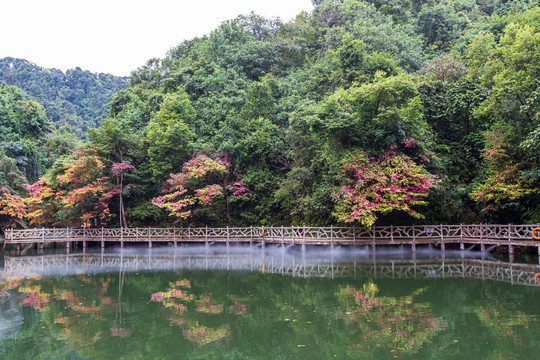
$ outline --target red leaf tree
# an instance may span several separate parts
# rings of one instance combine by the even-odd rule
[[[434,187],[437,181],[435,176],[428,173],[408,157],[402,154],[396,155],[392,150],[378,159],[370,159],[362,155],[358,155],[350,159],[343,167],[342,171],[347,183],[338,195],[338,203],[335,214],[338,220],[349,223],[357,221],[366,227],[371,227],[377,219],[377,213],[387,214],[393,211],[402,211],[416,218],[423,218],[423,216],[412,208],[418,205],[427,205],[425,200],[430,189]]]
[[[90,226],[95,223],[107,220],[110,216],[109,203],[112,197],[120,193],[120,189],[112,184],[110,173],[99,156],[87,149],[75,153],[72,159],[63,164],[60,174],[50,174],[39,180],[36,184],[29,186],[30,196],[27,201],[30,208],[29,215],[32,224]]]
[[[194,213],[203,208],[211,207],[216,199],[225,198],[227,217],[229,221],[229,196],[243,197],[247,196],[247,190],[241,180],[235,181],[231,186],[228,183],[230,172],[230,163],[225,155],[214,160],[205,155],[199,155],[184,164],[182,172],[175,174],[171,174],[169,179],[165,182],[161,191],[162,195],[153,199],[152,204],[168,211],[170,215],[184,219],[192,217]]]

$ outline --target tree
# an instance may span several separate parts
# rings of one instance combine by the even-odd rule
[[[370,159],[361,154],[354,155],[343,165],[343,174],[347,182],[338,195],[338,202],[335,215],[338,220],[346,223],[359,222],[366,227],[370,227],[377,221],[377,213],[386,214],[395,211],[401,211],[415,218],[423,218],[422,214],[412,208],[415,206],[426,205],[425,199],[430,191],[435,185],[437,180],[434,176],[428,173],[420,166],[416,164],[407,156],[389,151],[378,159]]]
[[[466,57],[472,76],[476,77],[487,91],[486,99],[475,108],[474,115],[489,122],[490,127],[486,134],[486,146],[484,154],[485,176],[470,195],[474,200],[484,205],[483,210],[500,210],[506,207],[519,208],[521,213],[528,206],[530,222],[540,219],[540,208],[537,203],[540,186],[540,157],[536,148],[531,142],[538,130],[540,108],[538,104],[540,69],[540,28],[537,21],[540,15],[540,8],[536,7],[520,15],[507,17],[508,22],[500,34],[488,31],[480,32],[470,43],[466,53]],[[500,213],[505,219],[510,215]]]
[[[153,199],[152,204],[168,211],[170,216],[174,216],[183,219],[193,218],[202,209],[212,206],[215,200],[225,196],[227,221],[230,221],[229,214],[229,196],[238,197],[243,197],[247,195],[247,190],[241,181],[235,181],[232,185],[227,183],[229,172],[230,164],[226,157],[212,159],[205,155],[199,155],[184,164],[182,172],[177,174],[171,174],[170,178],[165,182],[161,192],[163,195]]]
[[[7,222],[7,226],[11,225],[11,220],[26,228],[24,221],[27,213],[27,208],[23,201],[22,195],[23,196],[27,194],[27,190],[24,185],[25,185],[27,181],[25,177],[18,168],[15,160],[6,156],[2,147],[0,150],[0,221],[3,227]]]
[[[27,208],[21,196],[14,194],[8,189],[4,187],[0,187],[0,218],[4,218],[7,217],[7,223],[11,220],[25,228],[28,226],[24,223],[24,219],[27,215]],[[3,224],[6,220],[2,219]]]
[[[35,183],[28,187],[30,195],[27,201],[30,208],[29,215],[32,224],[64,225],[71,225],[87,227],[103,223],[111,217],[109,203],[112,198],[120,193],[120,189],[112,184],[110,172],[92,147],[86,147],[75,153],[72,157]]]
[[[120,206],[120,216],[121,222],[123,227],[128,227],[125,212],[123,196],[124,188],[124,174],[133,171],[135,168],[130,164],[126,162],[121,162],[119,163],[112,163],[112,172],[116,179],[116,186],[119,190],[120,203],[119,208]]]
[[[53,186],[54,182],[50,180],[50,175],[45,175],[35,183],[27,186],[30,195],[24,200],[28,206],[28,219],[30,219],[30,225],[44,225],[53,226],[66,224],[62,199],[66,191],[58,189],[58,186]]]
[[[19,168],[25,175],[29,181],[37,180],[40,174],[44,172],[42,164],[45,157],[45,153],[40,151],[40,147],[45,143],[45,138],[50,132],[52,128],[52,124],[46,116],[43,107],[34,101],[26,99],[24,93],[19,89],[2,83],[0,86],[0,145],[4,148],[5,152],[8,156],[16,159]]]
[[[64,164],[65,172],[58,179],[62,187],[66,189],[66,195],[61,200],[67,211],[66,221],[69,223],[90,227],[98,221],[104,222],[111,216],[108,204],[112,197],[120,193],[120,189],[112,185],[106,167],[98,156],[87,150],[76,153],[73,160]]]
[[[150,121],[148,125],[148,131],[146,137],[148,147],[149,165],[152,170],[154,180],[161,181],[172,171],[179,168],[188,158],[188,145],[192,140],[194,135],[192,130],[189,125],[195,118],[194,110],[191,106],[190,102],[185,93],[175,93],[166,95],[160,109]]]

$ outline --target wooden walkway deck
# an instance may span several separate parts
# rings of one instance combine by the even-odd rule
[[[533,229],[540,228],[540,224],[536,225],[480,225],[448,225],[396,226],[374,227],[370,230],[359,227],[269,227],[177,228],[93,228],[89,229],[77,228],[49,228],[17,230],[13,229],[5,230],[5,245],[14,244],[19,248],[21,244],[38,244],[42,247],[46,243],[64,243],[68,251],[72,243],[82,242],[84,250],[89,242],[99,242],[104,249],[105,244],[119,244],[123,247],[125,243],[144,243],[151,247],[153,243],[169,243],[175,247],[180,243],[224,243],[228,245],[232,243],[260,243],[263,247],[268,243],[285,245],[289,244],[302,245],[303,250],[308,245],[323,245],[332,247],[338,245],[355,246],[370,245],[374,251],[376,246],[393,245],[409,245],[414,253],[417,245],[433,244],[444,250],[447,244],[458,244],[462,251],[467,244],[479,245],[483,252],[486,245],[506,246],[510,254],[514,254],[514,247],[536,247],[540,257],[540,241],[533,240]]]

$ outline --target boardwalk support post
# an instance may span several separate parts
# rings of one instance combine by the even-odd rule
[[[485,251],[485,246],[483,240],[483,226],[484,225],[480,224],[480,236],[481,248],[481,252],[484,253]]]
[[[411,249],[413,254],[416,253],[416,239],[415,226],[413,223],[412,228],[413,237]]]
[[[330,237],[331,245],[330,247],[332,251],[334,249],[333,236],[333,225],[331,225],[330,233]]]
[[[443,224],[441,224],[440,227],[440,231],[441,245],[441,249],[444,253],[445,249],[444,236],[444,231]]]
[[[463,225],[461,222],[460,227],[460,250],[463,251],[464,251],[463,233]]]
[[[303,236],[302,245],[302,252],[305,252],[306,248],[306,229],[305,225],[303,225],[303,229],[302,232]]]
[[[371,247],[372,249],[372,253],[375,253],[376,251],[376,239],[375,230],[375,226],[373,226],[371,230],[372,234],[372,243]]]
[[[67,236],[66,247],[66,253],[69,254],[70,252],[71,243],[69,237],[69,235]],[[66,228],[68,235],[69,233],[69,229],[68,227],[67,230]]]

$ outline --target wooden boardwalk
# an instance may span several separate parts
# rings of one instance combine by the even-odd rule
[[[20,248],[21,244],[65,243],[68,251],[72,243],[81,243],[84,250],[89,242],[99,242],[104,249],[105,244],[120,244],[122,248],[125,243],[144,243],[151,247],[153,243],[169,243],[173,246],[183,243],[224,243],[228,245],[232,243],[259,243],[263,246],[268,243],[285,245],[289,244],[302,245],[303,250],[307,245],[324,245],[332,247],[337,245],[356,246],[370,245],[374,251],[376,246],[393,245],[409,245],[414,253],[416,246],[430,244],[439,246],[443,251],[448,244],[458,244],[462,251],[466,245],[479,245],[483,252],[486,245],[506,246],[510,254],[514,254],[514,247],[536,247],[540,257],[540,242],[533,239],[532,233],[535,228],[540,228],[540,224],[536,225],[464,225],[378,226],[367,229],[359,227],[270,227],[176,228],[93,228],[89,229],[79,228],[49,228],[17,230],[13,229],[5,230],[5,245],[14,244]]]
[[[438,260],[426,259],[391,260],[372,258],[354,262],[333,260],[330,256],[314,259],[275,254],[267,255],[262,251],[251,252],[247,254],[186,254],[179,249],[169,254],[83,254],[6,257],[4,267],[0,272],[0,279],[26,276],[38,274],[42,276],[121,271],[133,272],[140,271],[183,270],[254,271],[297,277],[318,277],[339,278],[343,277],[366,278],[420,279],[425,278],[468,278],[506,282],[514,285],[539,286],[535,278],[536,274],[540,272],[540,265],[501,262],[482,259],[442,259]]]

